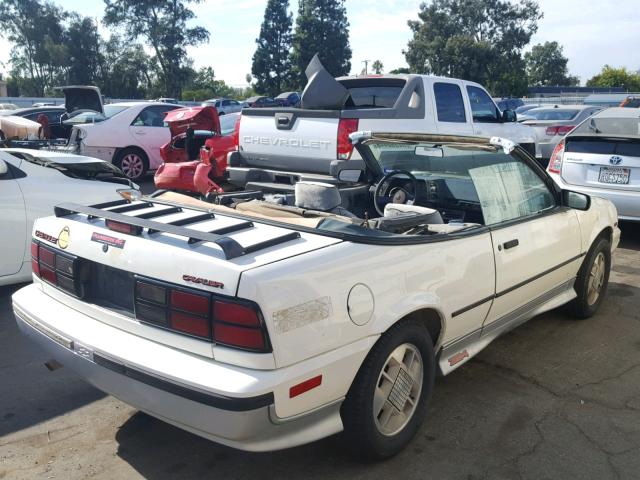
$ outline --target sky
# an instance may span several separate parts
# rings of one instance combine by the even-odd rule
[[[539,28],[529,47],[545,41],[557,41],[563,46],[570,73],[579,76],[583,84],[606,64],[618,67],[624,66],[633,71],[640,70],[640,15],[639,0],[537,0],[545,17],[539,22]],[[206,0],[192,7],[197,16],[195,23],[207,28],[211,33],[210,43],[189,48],[188,52],[196,67],[213,66],[217,78],[237,87],[246,86],[245,75],[251,71],[251,63],[267,0]],[[352,73],[360,73],[364,60],[381,60],[386,71],[407,65],[402,52],[411,36],[406,20],[417,19],[420,1],[400,0],[345,0],[350,24],[350,42],[352,50]],[[53,0],[65,9],[98,19],[103,15],[104,5],[102,0]],[[0,37],[0,61],[6,64],[0,70],[8,70],[7,62],[11,45]],[[290,10],[297,13],[297,0],[291,0]],[[108,30],[101,26],[102,34],[109,35]]]

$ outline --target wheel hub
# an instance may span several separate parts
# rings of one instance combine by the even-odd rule
[[[590,271],[588,280],[587,301],[589,305],[594,305],[600,296],[604,283],[606,268],[606,263],[604,255],[601,251],[596,257]]]

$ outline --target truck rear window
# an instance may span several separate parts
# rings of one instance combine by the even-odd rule
[[[403,89],[403,86],[363,86],[359,87],[349,87],[350,97],[346,104],[346,109],[379,108],[393,108],[395,103]]]

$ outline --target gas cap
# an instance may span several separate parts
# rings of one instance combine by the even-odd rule
[[[350,291],[347,302],[347,308],[349,316],[353,323],[360,326],[365,325],[371,319],[375,306],[372,292],[365,284],[355,284]]]

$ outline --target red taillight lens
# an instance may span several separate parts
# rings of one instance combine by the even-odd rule
[[[357,119],[340,119],[338,124],[337,143],[337,158],[346,160],[350,158],[353,150],[353,145],[349,139],[349,135],[357,131],[359,120]]]
[[[240,327],[223,323],[214,323],[214,338],[216,343],[220,343],[228,346],[237,347],[253,350],[265,350],[265,341],[261,330],[259,329]]]
[[[45,265],[54,269],[55,267],[55,252],[45,247],[41,246],[39,250],[39,259],[40,263]]]
[[[216,301],[214,305],[214,317],[216,321],[220,321],[232,324],[236,324],[249,327],[259,327],[261,323],[256,311],[250,307],[238,304],[219,301]]]
[[[141,227],[118,222],[111,220],[105,220],[105,224],[108,229],[121,233],[133,235],[140,235],[141,231]]]
[[[236,121],[234,131],[232,135],[233,139],[233,144],[236,148],[236,150],[238,149],[239,145],[239,132],[241,123],[242,115],[240,115]]]
[[[42,279],[54,285],[57,285],[57,280],[55,271],[52,269],[43,265],[40,265],[40,275]]]
[[[557,134],[558,130],[558,127],[556,126],[550,126],[552,127],[547,127],[545,131],[545,134],[549,136],[553,136]]]
[[[558,135],[565,135],[572,131],[575,127],[576,126],[559,126],[557,132]]]
[[[171,308],[203,316],[207,316],[209,313],[209,296],[194,294],[177,290],[173,290],[171,293]]]
[[[561,140],[555,148],[552,154],[548,165],[547,170],[552,173],[560,174],[561,172],[563,156],[564,153],[565,141]]]
[[[40,277],[39,256],[39,245],[36,241],[32,241],[31,246],[31,256],[32,272],[38,277]]]
[[[205,318],[177,311],[171,311],[170,318],[170,324],[173,329],[196,336],[206,338],[210,338],[210,323],[208,317]]]
[[[214,322],[213,331],[214,340],[218,343],[224,344],[230,346],[259,351],[267,351],[267,346],[266,337],[262,322],[256,309],[248,305],[219,301],[214,301],[213,318]]]

